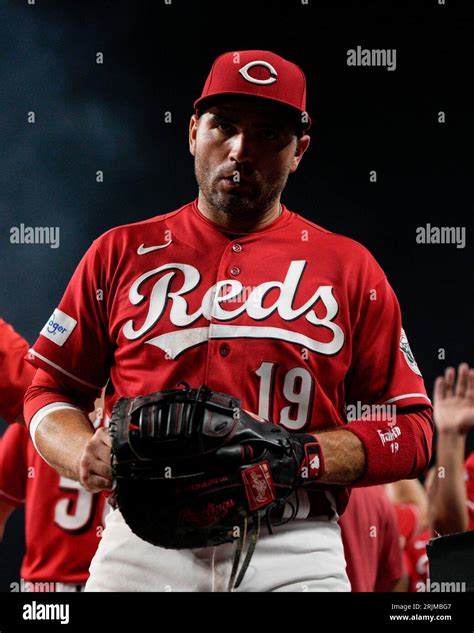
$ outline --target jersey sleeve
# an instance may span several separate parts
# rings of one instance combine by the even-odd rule
[[[371,273],[362,287],[357,315],[352,329],[352,362],[345,381],[346,405],[357,411],[360,406],[369,406],[369,415],[358,416],[344,428],[356,435],[362,443],[366,454],[365,473],[352,485],[357,486],[376,485],[418,476],[427,466],[431,457],[433,429],[431,402],[426,393],[423,379],[403,329],[400,307],[394,292],[383,273],[374,283],[375,275]],[[372,271],[381,270],[374,260],[369,260]]]
[[[425,391],[424,382],[402,326],[402,319],[399,304],[394,292],[385,276],[372,288],[366,288],[364,298],[353,336],[353,361],[346,382],[346,402],[351,403],[360,402],[364,404],[388,404],[404,407],[414,405],[432,405]]]
[[[58,306],[48,319],[32,349],[28,352],[28,359],[35,367],[43,369],[57,379],[60,384],[69,384],[72,389],[79,389],[89,393],[92,398],[97,397],[107,380],[111,347],[108,335],[106,302],[108,294],[106,274],[101,255],[94,242],[82,259],[72,277]]]
[[[53,376],[42,369],[38,369],[32,383],[25,394],[24,407],[24,420],[34,442],[35,438],[36,429],[45,415],[55,410],[66,408],[82,409],[86,415],[94,409],[94,398],[90,394],[78,389],[74,390],[70,386],[64,383],[59,384],[56,376]]]
[[[0,388],[0,416],[6,421],[10,423],[14,422],[22,416],[23,398],[27,388],[32,380],[36,370],[23,360],[29,344],[8,324],[0,318],[0,373],[1,377]]]
[[[24,503],[27,477],[26,448],[26,444],[28,437],[25,427],[19,424],[12,424],[6,431],[2,437],[0,445],[0,499],[12,506],[16,507]]]

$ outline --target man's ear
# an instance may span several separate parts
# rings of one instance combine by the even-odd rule
[[[291,164],[290,173],[294,173],[297,169],[301,161],[304,154],[307,150],[310,144],[311,138],[307,134],[297,139],[297,145],[293,159]]]
[[[199,118],[197,114],[193,114],[190,120],[189,133],[189,146],[190,152],[194,157],[195,155],[196,140]]]

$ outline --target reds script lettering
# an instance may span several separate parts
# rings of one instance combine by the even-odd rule
[[[156,281],[150,294],[148,314],[142,326],[136,329],[133,320],[128,321],[123,328],[124,336],[130,340],[135,340],[146,334],[158,323],[165,311],[169,299],[173,303],[170,312],[171,323],[177,327],[182,328],[190,325],[203,316],[206,320],[230,321],[245,312],[254,322],[262,321],[276,311],[283,320],[290,322],[304,316],[308,322],[317,327],[325,327],[333,332],[333,340],[325,343],[288,329],[262,326],[225,326],[213,324],[209,327],[175,331],[152,338],[145,342],[166,351],[173,359],[188,348],[205,342],[210,338],[273,338],[295,343],[325,355],[333,355],[342,348],[344,341],[344,331],[332,321],[338,313],[339,306],[333,294],[333,286],[320,286],[304,305],[297,309],[293,308],[296,291],[300,284],[306,263],[303,259],[291,262],[284,281],[268,281],[255,287],[246,301],[235,310],[224,310],[220,305],[242,294],[243,284],[235,279],[219,281],[205,292],[199,309],[193,314],[188,314],[186,295],[199,285],[201,277],[198,269],[191,265],[182,263],[166,264],[143,274],[131,285],[129,299],[132,305],[140,305],[146,298],[139,289],[146,280],[170,270]],[[170,285],[176,275],[176,270],[184,274],[184,282],[178,291],[170,292]],[[263,299],[272,289],[279,289],[279,296],[271,306],[263,307]],[[320,320],[313,309],[320,300],[326,309],[326,315]]]

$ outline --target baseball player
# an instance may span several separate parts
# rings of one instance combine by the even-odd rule
[[[406,572],[402,580],[398,585],[398,591],[413,591],[415,577],[418,573],[420,555],[418,550],[420,540],[419,535],[423,534],[428,525],[428,498],[426,490],[418,479],[404,480],[385,485],[385,487],[393,505],[397,519],[398,527],[400,548],[402,553],[404,567]]]
[[[399,543],[399,532],[395,512],[382,485],[362,488],[356,488],[352,491],[348,505],[340,521],[348,574],[352,592],[387,592],[394,591],[403,578],[404,573],[402,555]]]
[[[428,496],[425,488],[421,482],[416,478],[411,480],[403,480],[386,485],[385,488],[395,510],[400,534],[400,546],[405,555],[408,544],[418,532],[422,531],[428,524]]]
[[[26,550],[21,569],[21,583],[18,588],[23,591],[82,591],[88,576],[89,565],[102,534],[104,514],[108,508],[104,494],[94,494],[84,489],[79,482],[61,476],[43,460],[36,450],[24,426],[14,423],[4,433],[0,447],[0,536],[3,532],[7,519],[16,508],[25,504],[25,538]],[[97,427],[100,423],[100,415],[93,424]]]
[[[407,591],[412,592],[427,591],[429,568],[429,564],[426,547],[430,539],[433,538],[430,528],[426,527],[414,536],[408,544],[404,553],[404,560],[409,578],[409,582]]]
[[[26,551],[21,570],[22,582],[20,586],[21,590],[74,591],[83,588],[88,576],[88,568],[101,536],[104,514],[108,509],[103,495],[96,495],[84,489],[78,481],[60,477],[56,471],[46,464],[36,450],[23,424],[12,424],[2,436],[0,446],[0,538],[2,537],[9,517],[16,508],[25,503]],[[24,394],[36,370],[23,360],[29,344],[8,324],[0,319],[0,357],[2,369],[1,410],[2,417],[11,422],[23,421],[22,408]],[[90,417],[91,424],[97,429],[102,419],[102,402],[99,398],[95,403],[94,412]]]
[[[29,347],[27,341],[16,332],[11,325],[0,318],[0,370],[1,374],[0,391],[0,417],[9,423],[18,423],[23,424],[23,401],[26,390],[35,373],[35,369],[23,359]],[[12,511],[11,499],[7,499],[4,494],[0,499],[0,539],[2,538],[5,524]],[[2,489],[0,484],[0,495]],[[0,449],[2,444],[0,440]]]
[[[78,480],[90,491],[110,490],[112,482],[110,462],[111,441],[103,428],[94,432],[85,414],[107,380],[106,411],[109,416],[119,396],[132,397],[174,387],[181,381],[240,397],[243,408],[294,433],[312,433],[319,455],[311,464],[315,491],[297,491],[299,509],[294,519],[271,531],[263,529],[239,591],[349,591],[338,519],[348,501],[347,485],[367,486],[417,476],[429,462],[432,437],[431,404],[403,329],[399,305],[382,269],[364,247],[349,238],[333,234],[287,208],[280,200],[289,175],[295,173],[310,144],[305,75],[298,66],[269,51],[228,52],[216,59],[190,121],[189,140],[199,191],[197,199],[171,212],[107,232],[92,244],[77,268],[60,303],[48,319],[28,358],[39,369],[25,400],[25,417],[40,454],[64,476]],[[91,566],[87,591],[223,591],[231,571],[233,544],[179,551],[156,547],[134,535],[116,508],[108,517],[104,534]],[[364,414],[348,423],[347,406],[396,406],[397,418]]]
[[[0,317],[0,370],[1,374],[0,391],[0,416],[8,423],[18,422],[23,423],[23,400],[25,392],[32,380],[36,370],[23,359],[28,349],[28,343],[8,324]]]
[[[35,373],[35,369],[23,359],[28,349],[28,343],[14,330],[12,326],[0,318],[0,370],[1,374],[0,391],[0,415],[6,422],[23,424],[23,401],[26,390]],[[0,540],[3,536],[4,526],[12,511],[11,500],[0,497]]]

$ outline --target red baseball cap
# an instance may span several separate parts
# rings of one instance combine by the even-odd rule
[[[311,120],[306,110],[306,79],[304,73],[300,67],[269,51],[252,50],[225,53],[216,59],[205,84],[201,97],[195,101],[194,106],[196,111],[211,98],[223,95],[244,95],[267,99],[280,103],[291,108],[299,113],[304,130],[311,126]]]

